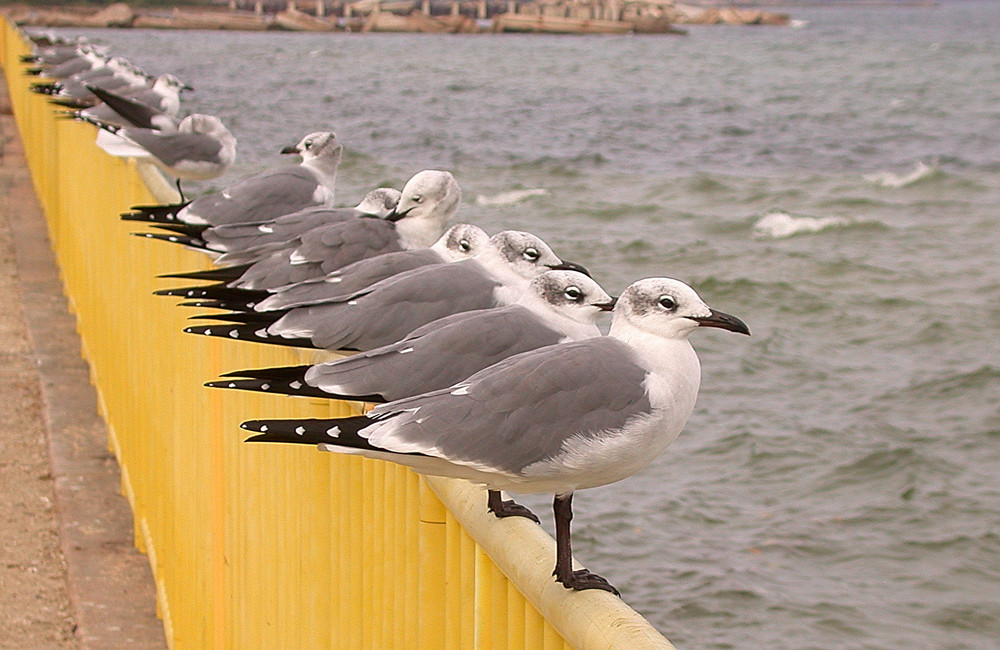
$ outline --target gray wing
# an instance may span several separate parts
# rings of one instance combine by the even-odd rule
[[[326,224],[336,223],[360,217],[363,213],[353,208],[326,208],[319,205],[283,215],[271,220],[247,223],[228,223],[205,231],[201,237],[211,244],[211,249],[230,253],[233,262],[242,263],[253,261],[253,259],[236,259],[237,252],[250,256],[257,252],[257,258],[261,257],[260,250],[277,245],[286,245],[298,240],[299,236],[308,231]]]
[[[217,139],[209,135],[197,133],[170,133],[166,134],[154,130],[134,128],[124,128],[120,133],[140,146],[168,167],[174,167],[182,161],[203,161],[213,163],[222,163],[219,155],[222,149],[222,143]]]
[[[300,235],[301,243],[294,251],[293,260],[296,264],[310,263],[317,265],[323,270],[312,277],[319,277],[357,261],[390,252],[394,252],[403,250],[395,225],[389,221],[377,218],[361,218],[339,223],[321,226]]]
[[[199,198],[192,202],[183,212],[215,226],[240,223],[254,223],[272,220],[285,215],[322,204],[315,198],[319,184],[317,177],[309,170],[299,165],[293,165],[258,174],[225,189]],[[184,214],[179,217],[184,221]]]
[[[643,385],[646,371],[634,363],[626,345],[609,337],[599,337],[580,342],[561,344],[521,354],[475,374],[460,385],[378,407],[369,415],[381,421],[365,429],[372,444],[389,450],[430,455],[518,475],[531,464],[558,456],[564,442],[575,436],[598,437],[602,432],[622,428],[630,418],[650,412],[651,407]],[[410,409],[419,408],[419,417]]]
[[[451,386],[496,363],[514,355],[558,343],[562,335],[546,325],[531,311],[518,305],[455,314],[432,322],[414,331],[399,342],[364,352],[339,361],[317,365],[306,374],[307,383],[329,392],[350,395],[381,395],[387,402]]]
[[[281,310],[313,304],[338,300],[355,293],[360,292],[383,280],[405,272],[429,265],[444,262],[439,254],[429,249],[421,249],[392,252],[355,262],[322,277],[283,288],[272,296],[258,304],[257,311]]]
[[[377,283],[367,292],[350,296],[341,302],[294,309],[268,328],[270,334],[309,336],[316,346],[332,350],[344,348],[367,350],[396,342],[419,327],[452,314],[497,306],[493,292],[500,285],[477,266],[466,265],[460,262],[420,268]]]

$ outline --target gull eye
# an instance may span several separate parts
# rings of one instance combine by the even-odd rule
[[[421,195],[414,195],[411,200],[415,203],[419,203],[425,198]]]
[[[533,262],[537,261],[540,257],[540,253],[536,248],[532,247],[527,247],[523,252],[523,257],[527,260]]]
[[[569,286],[564,290],[564,294],[566,298],[572,301],[576,302],[580,301],[583,297],[583,293],[578,287],[574,286]]]
[[[658,302],[657,300],[658,305],[662,307],[668,311],[672,311],[677,308],[677,303],[674,297],[668,295],[664,295],[659,297]]]
[[[472,249],[470,242],[466,239],[461,239],[458,244],[459,248],[462,252],[468,252]]]
[[[308,149],[312,148],[313,144],[313,142],[310,138],[310,140],[306,140],[304,143],[304,149]]]

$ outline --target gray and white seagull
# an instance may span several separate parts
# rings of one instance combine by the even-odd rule
[[[382,403],[448,387],[491,365],[511,356],[550,345],[600,336],[596,321],[601,314],[612,309],[615,301],[593,279],[576,271],[550,270],[539,275],[530,282],[530,290],[516,303],[502,307],[464,312],[437,320],[415,330],[398,342],[345,358],[315,365],[228,372],[224,377],[244,377],[249,379],[218,380],[205,385],[212,387]]]
[[[424,266],[460,261],[478,255],[489,242],[489,235],[479,227],[469,224],[456,224],[448,229],[431,248],[397,251],[359,260],[321,277],[268,290],[241,289],[222,282],[215,284],[156,291],[156,295],[169,295],[195,299],[181,305],[243,311],[278,311],[304,305],[325,302],[361,291],[384,279]]]
[[[447,222],[458,207],[462,193],[453,175],[446,171],[424,170],[413,176],[404,186],[395,212],[382,219],[350,219],[320,226],[304,232],[283,243],[276,243],[277,251],[270,246],[220,256],[215,262],[221,265],[234,262],[237,266],[185,274],[173,274],[169,277],[226,280],[230,286],[246,289],[272,289],[324,276],[353,262],[395,251],[429,248],[441,237]]]
[[[236,139],[217,116],[195,113],[183,118],[175,132],[163,132],[153,129],[134,127],[120,127],[88,118],[84,119],[99,127],[96,143],[110,155],[150,162],[161,168],[164,172],[177,180],[179,192],[181,180],[207,180],[221,175],[232,165],[236,156]]]
[[[688,285],[668,278],[648,278],[632,284],[618,298],[609,335],[548,347],[511,357],[448,388],[381,405],[362,417],[320,420],[256,420],[243,423],[242,428],[259,433],[248,441],[319,444],[321,449],[388,460],[410,466],[420,473],[462,478],[494,490],[554,494],[557,550],[555,580],[572,589],[598,589],[619,593],[603,578],[584,569],[573,571],[570,528],[573,492],[619,481],[645,468],[676,439],[694,408],[700,382],[700,362],[687,337],[697,328],[709,326],[749,335],[749,328],[736,317],[710,309]]]
[[[367,350],[399,341],[417,328],[452,314],[507,305],[518,301],[528,290],[531,279],[549,269],[586,270],[578,265],[560,260],[539,237],[521,231],[505,231],[493,236],[480,254],[473,258],[448,264],[437,264],[414,269],[383,280],[362,291],[317,304],[311,304],[286,311],[266,312],[242,312],[205,316],[230,324],[190,327],[185,332],[276,344],[333,350],[344,349]]]
[[[150,222],[162,224],[184,224],[203,227],[234,223],[245,223],[266,221],[310,207],[333,207],[336,175],[342,154],[342,147],[333,131],[319,131],[305,135],[297,144],[281,148],[282,154],[299,154],[302,159],[298,165],[283,165],[252,176],[219,191],[207,194],[182,205],[137,206],[122,215],[123,220]]]

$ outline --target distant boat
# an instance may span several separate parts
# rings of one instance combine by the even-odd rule
[[[534,14],[508,13],[493,16],[493,32],[500,32],[569,33],[576,34],[621,34],[630,33],[635,30],[635,25],[629,21],[572,18],[568,17]]]

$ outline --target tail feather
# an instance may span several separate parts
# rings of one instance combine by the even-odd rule
[[[270,325],[281,318],[287,312],[231,312],[220,314],[208,314],[192,316],[190,320],[217,320],[226,322],[262,326],[266,326]]]
[[[133,206],[130,212],[121,213],[121,219],[127,221],[137,221],[159,223],[177,223],[177,214],[190,203],[188,202],[183,202],[178,204],[158,205]]]
[[[131,234],[135,236],[175,243],[203,251],[211,251],[206,242],[199,237],[194,237],[178,234],[136,232]]]
[[[193,237],[199,236],[211,226],[206,225],[196,224],[189,224],[181,222],[175,222],[173,223],[151,223],[151,227],[158,229]]]
[[[345,418],[333,419],[269,420],[253,420],[242,423],[240,428],[259,433],[247,439],[246,442],[268,442],[302,444],[327,444],[373,451],[382,451],[372,445],[357,433],[373,422],[363,415]]]
[[[50,103],[67,108],[76,109],[84,109],[93,106],[93,102],[89,102],[84,100],[68,97],[56,97],[49,100]]]
[[[352,395],[332,393],[306,383],[305,375],[312,366],[308,365],[266,368],[233,371],[222,375],[226,379],[205,383],[207,387],[246,390],[301,396],[379,403],[387,401],[380,395]]]
[[[35,83],[30,88],[33,92],[51,95],[56,94],[61,89],[61,85],[57,83]]]
[[[253,310],[256,303],[257,302],[234,298],[230,299],[206,299],[182,302],[177,306],[200,308],[247,312]]]
[[[204,386],[215,388],[223,388],[308,397],[330,398],[330,396],[317,388],[306,384],[298,379],[289,380],[273,379],[233,379],[208,382]]]
[[[229,378],[231,377],[265,379],[283,379],[304,378],[305,373],[313,366],[309,365],[300,365],[298,366],[290,366],[237,370],[222,374],[221,377]]]
[[[303,338],[288,338],[271,336],[259,325],[233,324],[220,323],[206,326],[196,326],[185,328],[183,332],[195,334],[277,345],[302,348],[314,348],[318,347],[309,339]]]
[[[213,269],[159,275],[160,278],[171,278],[220,281],[221,282],[226,282],[239,279],[251,265],[246,265],[221,267]]]
[[[252,290],[229,287],[225,282],[201,286],[192,286],[154,291],[154,295],[177,296],[192,299],[198,298],[215,299],[235,299],[247,301],[259,301],[271,295],[268,291]]]

